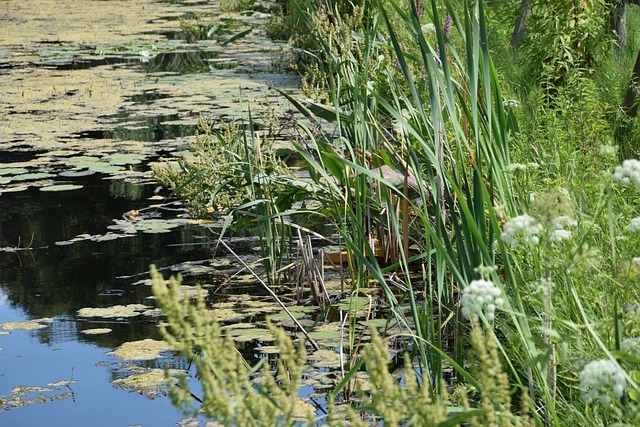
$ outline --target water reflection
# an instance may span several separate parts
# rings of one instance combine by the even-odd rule
[[[136,185],[119,181],[101,181],[98,175],[82,180],[83,189],[61,193],[44,193],[34,189],[23,192],[1,194],[0,199],[0,247],[28,247],[32,249],[0,253],[0,286],[12,306],[19,306],[31,317],[47,317],[65,314],[72,315],[80,308],[94,305],[138,303],[150,293],[147,286],[131,286],[119,276],[132,276],[146,272],[151,262],[161,266],[171,265],[179,261],[202,259],[210,256],[209,248],[200,245],[192,246],[188,243],[201,243],[192,236],[203,231],[197,230],[156,234],[139,233],[133,236],[104,242],[83,241],[60,247],[54,243],[71,239],[80,234],[104,234],[115,219],[121,219],[124,212],[151,204],[146,199],[153,195],[153,187]],[[110,289],[124,289],[122,296],[99,296]],[[184,243],[179,246],[167,246],[178,243]]]
[[[141,65],[145,72],[149,73],[168,72],[172,72],[182,74],[189,74],[209,72],[210,70],[208,61],[219,56],[221,52],[211,51],[203,51],[188,51],[174,52],[158,53],[148,59],[148,62],[141,62]]]
[[[44,395],[54,400],[8,411],[0,421],[0,425],[85,425],[89,419],[93,426],[126,425],[140,423],[146,425],[172,425],[182,418],[166,399],[151,400],[126,390],[116,390],[110,381],[129,375],[131,367],[162,368],[166,362],[176,368],[186,368],[189,361],[167,355],[161,359],[131,363],[106,354],[128,340],[160,339],[157,323],[151,319],[117,319],[100,321],[77,318],[76,311],[85,307],[106,307],[119,304],[140,303],[154,305],[147,297],[151,294],[149,286],[134,283],[147,276],[149,263],[155,263],[161,267],[188,260],[202,260],[211,256],[207,245],[190,245],[203,242],[195,236],[204,232],[200,229],[186,227],[170,233],[144,234],[103,242],[83,241],[61,247],[54,242],[72,238],[81,233],[105,233],[114,219],[121,219],[124,212],[149,206],[154,187],[100,179],[99,174],[75,181],[84,185],[84,189],[59,193],[30,191],[0,194],[0,246],[6,249],[0,253],[0,322],[54,317],[46,328],[30,331],[15,330],[1,337],[0,396],[8,396],[15,385],[44,386],[51,382],[75,379],[69,388],[60,387],[45,393],[33,391],[31,398]],[[82,330],[107,327],[113,331],[103,335],[85,335]],[[62,424],[52,420],[52,414],[66,414],[72,418]],[[111,289],[119,289],[124,292],[107,292]],[[20,250],[5,250],[10,247],[24,249]]]

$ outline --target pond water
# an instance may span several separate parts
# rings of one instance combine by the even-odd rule
[[[134,304],[151,305],[148,269],[152,262],[166,272],[182,271],[190,283],[213,279],[211,273],[199,274],[197,269],[211,260],[210,231],[189,222],[180,206],[166,199],[151,176],[151,163],[186,149],[199,113],[227,120],[239,116],[248,102],[263,102],[271,95],[267,87],[292,88],[297,79],[279,68],[284,64],[282,47],[264,38],[265,11],[231,14],[221,11],[219,2],[142,0],[100,2],[89,0],[3,0],[0,11],[0,111],[0,297],[0,393],[0,426],[137,426],[198,425],[197,420],[186,421],[159,389],[140,393],[113,381],[168,364],[185,370],[189,362],[165,352],[158,358],[129,362],[109,353],[128,340],[159,339],[156,317],[150,316],[103,319],[78,316],[79,309]],[[194,37],[186,32],[219,25],[210,37]],[[16,329],[9,323],[33,320],[41,329]],[[111,332],[98,335],[85,334],[87,329],[108,328]],[[244,32],[245,36],[225,45],[227,39]]]

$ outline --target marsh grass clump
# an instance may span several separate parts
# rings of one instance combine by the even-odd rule
[[[234,122],[218,125],[212,118],[200,117],[195,141],[189,145],[189,152],[175,162],[154,166],[154,174],[160,183],[171,189],[184,200],[192,215],[199,218],[209,216],[214,213],[225,214],[244,204],[253,200],[261,193],[255,190],[261,186],[264,192],[278,193],[277,178],[282,175],[290,175],[288,168],[276,155],[270,138],[265,136],[247,140],[245,132],[239,123]]]
[[[341,323],[351,339],[345,345],[348,360],[336,390],[328,395],[329,425],[348,424],[332,406],[341,392],[348,402],[353,378],[365,363],[375,388],[360,393],[358,406],[346,409],[351,424],[383,421],[391,425],[413,422],[474,423],[478,425],[587,425],[638,424],[638,370],[629,339],[640,335],[636,312],[640,306],[637,284],[640,280],[638,167],[630,134],[621,134],[616,96],[625,91],[606,76],[620,73],[595,68],[616,62],[608,53],[607,11],[602,2],[535,2],[535,13],[542,20],[533,25],[516,58],[503,54],[495,64],[489,42],[510,33],[486,34],[500,24],[486,22],[486,8],[506,9],[505,2],[457,2],[388,0],[354,4],[308,1],[296,11],[312,59],[304,86],[307,100],[284,94],[306,119],[295,123],[300,132],[294,148],[309,176],[299,176],[280,187],[270,187],[275,174],[228,175],[231,189],[235,179],[250,176],[261,195],[238,207],[260,206],[262,217],[296,219],[293,203],[260,204],[259,200],[282,201],[275,192],[331,223],[340,246],[342,291],[355,293],[375,282],[392,322],[402,328],[404,350],[410,351],[400,383],[389,375],[384,348],[375,341],[361,353],[355,335],[357,320],[347,317]],[[610,375],[584,382],[584,392],[611,383],[611,404],[600,405],[599,395],[586,402],[580,396],[581,367],[593,359],[608,360],[626,373],[609,369]],[[258,221],[258,229],[264,242],[278,241],[272,222]],[[441,381],[453,365],[460,383],[451,394],[451,385]],[[274,248],[263,253],[273,267],[285,253]],[[512,74],[514,65],[534,57],[534,67]],[[256,141],[252,128],[243,134],[246,141]],[[463,409],[456,412],[449,405],[452,400]],[[448,408],[443,422],[441,407]],[[629,158],[621,164],[620,153]]]

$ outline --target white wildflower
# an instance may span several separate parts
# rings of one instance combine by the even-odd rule
[[[520,104],[519,101],[518,101],[514,99],[509,99],[511,100],[503,100],[503,106],[506,108],[519,108]]]
[[[571,239],[572,235],[570,231],[562,229],[558,230],[555,230],[550,233],[549,240],[551,242],[560,242],[562,241]]]
[[[555,230],[564,230],[565,227],[570,227],[575,226],[577,225],[577,221],[569,216],[564,215],[555,218],[552,220],[552,224]]]
[[[636,257],[632,258],[631,262],[635,267],[640,268],[640,257]]]
[[[137,53],[141,56],[140,61],[144,63],[148,63],[150,60],[151,59],[157,56],[150,51],[148,50],[142,50]]]
[[[477,315],[483,311],[487,320],[492,321],[495,316],[495,310],[503,305],[504,301],[501,297],[501,290],[490,281],[484,280],[472,280],[469,284],[462,292],[461,303],[461,313],[467,319],[471,319],[472,315]]]
[[[539,238],[537,235],[543,228],[541,224],[533,217],[525,214],[510,219],[506,224],[503,232],[500,237],[506,243],[516,247],[523,243],[531,242],[536,246],[539,242]]]
[[[603,405],[608,405],[611,401],[611,396],[618,398],[622,397],[627,386],[627,384],[623,369],[616,363],[607,359],[593,361],[586,365],[579,374],[580,382],[579,387],[582,393],[582,399],[588,404],[597,400]]]
[[[527,169],[527,165],[519,163],[511,163],[505,168],[506,172],[511,173],[518,171],[524,171]]]
[[[600,154],[604,156],[609,157],[616,158],[617,154],[618,147],[615,145],[605,144],[601,144],[599,148]]]
[[[616,166],[614,171],[613,178],[614,182],[620,182],[626,186],[633,184],[640,189],[640,161],[633,159],[624,160],[621,166]]]
[[[629,232],[639,232],[640,230],[640,217],[636,217],[632,219],[631,220],[629,224],[626,229]]]
[[[636,337],[632,337],[624,340],[621,344],[621,350],[626,353],[637,358],[640,358],[640,338]]]
[[[555,285],[552,280],[545,277],[541,277],[537,282],[536,291],[544,295],[550,295],[552,292]]]
[[[572,233],[564,228],[567,227],[572,227],[577,225],[577,221],[569,216],[563,215],[553,219],[551,225],[553,229],[550,233],[549,240],[551,242],[558,242],[570,239],[572,237]]]
[[[434,24],[432,23],[428,23],[424,25],[421,28],[422,33],[426,35],[426,34],[430,34],[435,33],[436,29]]]
[[[474,267],[474,272],[478,273],[481,277],[488,278],[497,270],[495,266],[487,266],[481,265],[475,268]]]
[[[405,130],[403,124],[396,120],[393,120],[392,125],[393,130],[395,135],[399,140],[403,140],[405,136]]]

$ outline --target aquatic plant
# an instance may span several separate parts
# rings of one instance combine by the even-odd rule
[[[635,289],[637,248],[637,203],[635,159],[615,168],[616,159],[597,135],[605,122],[595,106],[576,102],[571,90],[546,93],[575,114],[585,107],[594,117],[582,117],[582,135],[572,126],[563,134],[562,110],[516,99],[517,93],[503,94],[504,85],[490,55],[484,3],[421,2],[425,13],[418,14],[417,2],[388,0],[365,10],[357,4],[347,12],[327,2],[319,7],[309,0],[297,11],[316,47],[305,85],[307,100],[283,93],[305,118],[297,123],[302,135],[294,145],[310,176],[285,183],[282,194],[298,194],[303,187],[311,208],[287,210],[286,217],[293,222],[301,211],[319,216],[334,224],[344,269],[343,289],[356,295],[366,286],[375,283],[407,352],[406,370],[420,374],[418,393],[430,402],[446,402],[450,394],[441,380],[452,366],[463,396],[478,397],[477,425],[529,422],[539,425],[567,425],[587,417],[591,424],[637,421],[638,387],[633,374],[624,373],[633,358],[620,350],[624,337],[637,335],[628,318],[640,299]],[[591,410],[580,398],[579,375],[575,368],[592,359],[607,360],[613,366],[624,365],[625,371],[608,370],[603,379],[584,380],[584,390],[609,384],[620,404]],[[354,316],[340,318],[348,334],[345,369],[328,400],[340,397],[353,403],[353,384],[363,365]],[[403,394],[388,380],[372,393],[374,411],[392,423],[413,418],[410,400],[396,399]],[[545,130],[526,135],[517,121],[527,114],[549,117]],[[464,368],[474,361],[473,348],[484,367],[498,367],[484,378]],[[515,418],[505,397],[508,389],[520,397],[521,408]],[[593,95],[596,85],[581,73],[579,91]],[[369,371],[374,372],[387,365],[369,361]],[[483,350],[477,334],[484,334],[487,345]],[[454,415],[442,423],[463,422]],[[284,209],[268,217],[284,218]],[[563,76],[576,76],[563,68]]]
[[[214,311],[207,309],[203,294],[199,292],[196,303],[180,297],[181,277],[170,277],[167,284],[161,274],[151,266],[152,285],[158,304],[167,315],[167,322],[161,325],[162,336],[177,351],[192,360],[197,370],[201,392],[192,388],[184,373],[176,375],[175,370],[164,369],[173,403],[188,415],[204,414],[225,426],[237,425],[292,426],[304,422],[308,425],[353,426],[365,426],[380,421],[386,425],[395,426],[407,422],[419,425],[456,425],[469,420],[475,425],[489,425],[485,422],[498,422],[502,425],[527,425],[529,420],[525,410],[519,415],[512,413],[508,385],[494,338],[477,325],[472,336],[472,343],[477,359],[474,369],[477,373],[477,381],[463,370],[481,397],[479,407],[473,408],[465,390],[460,388],[455,399],[465,403],[463,407],[454,406],[451,397],[445,393],[433,399],[427,389],[420,384],[420,373],[416,372],[407,353],[404,358],[405,364],[401,383],[395,378],[389,367],[388,343],[380,338],[376,330],[371,330],[371,342],[358,353],[358,366],[366,366],[368,388],[363,387],[364,381],[359,382],[357,407],[337,405],[335,390],[330,396],[326,415],[318,416],[311,405],[299,396],[307,355],[302,341],[295,344],[284,330],[266,323],[280,352],[275,368],[264,359],[255,366],[249,366],[236,349],[230,334],[223,331]]]

